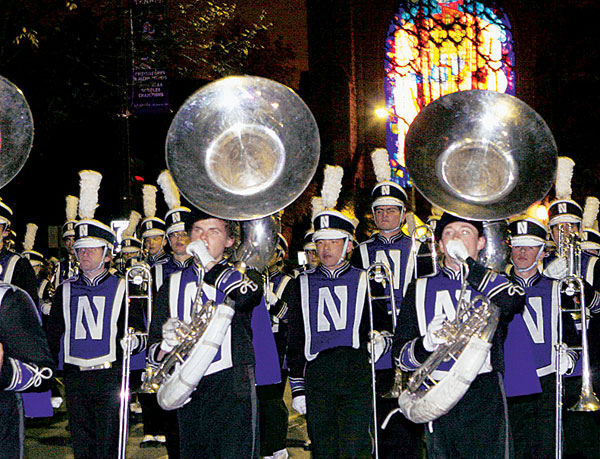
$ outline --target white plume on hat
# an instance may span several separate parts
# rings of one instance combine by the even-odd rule
[[[318,196],[316,196],[312,198],[311,202],[312,206],[312,210],[311,221],[315,220],[316,215],[325,209],[322,198]]]
[[[156,213],[156,202],[157,188],[154,186],[146,183],[143,187],[143,206],[144,214],[146,218],[150,218],[155,217]]]
[[[24,240],[23,245],[24,251],[32,251],[34,246],[36,235],[38,228],[38,226],[32,223],[28,223],[26,226],[26,231]]]
[[[137,211],[133,210],[130,214],[128,227],[123,231],[122,236],[125,237],[133,237],[135,230],[141,219],[141,216]]]
[[[80,188],[79,211],[79,215],[81,219],[93,219],[98,201],[98,192],[102,176],[100,173],[90,170],[84,170],[79,172],[80,178]]]
[[[337,200],[341,191],[342,183],[342,179],[344,171],[341,166],[337,166],[325,165],[324,178],[321,194],[323,205],[325,209],[334,209],[337,203]]]
[[[590,196],[586,198],[583,214],[582,225],[582,229],[593,229],[598,214],[600,209],[600,202],[597,197]]]
[[[77,216],[77,211],[79,202],[79,198],[75,196],[69,195],[66,198],[66,220],[69,221],[76,220]]]
[[[390,180],[391,176],[391,168],[389,160],[389,156],[387,150],[383,148],[379,148],[374,150],[371,154],[371,159],[373,164],[375,176],[378,183],[385,181]]]
[[[169,209],[170,210],[175,208],[180,207],[180,194],[178,189],[169,171],[164,169],[160,174],[157,181],[161,188],[164,196],[165,201]]]
[[[571,199],[572,190],[571,185],[571,181],[575,164],[571,158],[567,157],[558,157],[558,161],[555,184],[555,190],[556,198],[560,200],[565,199]]]

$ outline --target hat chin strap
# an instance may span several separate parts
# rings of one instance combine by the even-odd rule
[[[515,263],[511,255],[511,260],[513,264],[515,271],[520,272],[526,272],[533,268],[535,266],[536,266],[540,258],[542,252],[544,248],[544,245],[541,245],[534,262],[529,266],[525,268],[518,268]]]
[[[107,254],[108,246],[104,244],[103,248],[103,252],[100,263],[90,272],[94,272],[102,268],[105,262],[104,259],[105,258]],[[79,255],[76,249],[75,251],[75,255],[77,259],[77,260],[80,264]]]
[[[349,244],[349,237],[345,237],[345,240],[341,256],[336,265],[340,265],[341,264],[345,261],[347,249]]]

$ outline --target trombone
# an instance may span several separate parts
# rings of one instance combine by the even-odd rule
[[[370,337],[374,331],[373,308],[373,301],[378,300],[382,300],[389,301],[392,318],[392,333],[395,332],[398,312],[395,301],[393,276],[390,267],[385,262],[374,262],[366,269],[367,279],[367,291],[369,303],[369,315]],[[371,346],[370,358],[371,364],[372,396],[374,427],[374,458],[378,459],[378,437],[377,428],[378,424],[376,402],[376,384],[375,357],[374,346]],[[381,284],[384,292],[380,295],[374,295],[371,288],[371,280]],[[384,398],[395,398],[394,391],[397,385],[398,374],[395,375],[394,386],[391,391],[383,395]],[[389,294],[385,294],[386,285],[389,285]]]
[[[152,309],[152,277],[150,267],[144,262],[138,261],[128,268],[125,274],[125,292],[126,302],[124,314],[124,334],[123,339],[126,345],[123,351],[122,374],[120,393],[119,428],[119,444],[118,459],[124,459],[126,456],[129,420],[130,382],[130,367],[132,347],[132,336],[144,337],[148,336],[151,319]],[[146,332],[136,332],[129,327],[129,311],[132,304],[132,300],[145,300],[146,308]]]
[[[562,420],[563,392],[563,377],[560,373],[561,352],[567,349],[581,351],[582,367],[582,384],[578,402],[568,411],[583,412],[591,412],[600,410],[600,403],[593,389],[589,358],[589,347],[587,333],[587,324],[588,314],[585,300],[583,280],[571,272],[576,270],[570,264],[569,275],[558,282],[558,297],[559,304],[557,341],[555,345],[556,392],[555,399],[555,459],[562,458],[563,443]],[[563,313],[580,314],[582,323],[581,336],[581,346],[567,346],[563,341]],[[564,308],[562,302],[562,293],[573,297],[576,308]]]

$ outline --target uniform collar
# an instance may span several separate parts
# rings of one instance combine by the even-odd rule
[[[540,280],[542,276],[538,271],[534,275],[527,279],[525,279],[517,275],[515,270],[513,276],[514,278],[517,283],[524,288],[533,286],[534,285]]]
[[[388,238],[381,233],[379,232],[376,234],[376,238],[382,242],[388,244],[390,244],[396,242],[400,240],[405,236],[403,234],[400,230],[400,232]]]
[[[348,261],[344,261],[342,265],[332,271],[325,267],[321,264],[317,267],[318,270],[323,273],[326,277],[331,278],[337,278],[341,276],[343,274],[350,269],[350,265]]]
[[[89,286],[96,286],[98,285],[105,279],[110,275],[109,271],[105,268],[102,272],[92,279],[90,279],[83,273],[80,274],[80,277],[85,284]]]

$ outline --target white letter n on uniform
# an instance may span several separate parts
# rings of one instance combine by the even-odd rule
[[[339,311],[329,288],[324,287],[319,289],[318,307],[317,316],[317,332],[331,331],[331,324],[325,314],[325,308],[327,308],[335,330],[342,330],[346,328],[347,318],[347,290],[346,286],[335,286],[334,291],[340,303]]]
[[[85,321],[89,330],[92,340],[98,340],[102,339],[104,313],[106,298],[101,296],[93,297],[92,300],[97,311],[96,317],[87,296],[82,296],[78,298],[76,321],[75,328],[75,339],[86,339],[87,336],[86,327],[83,322],[83,318],[85,315]]]

